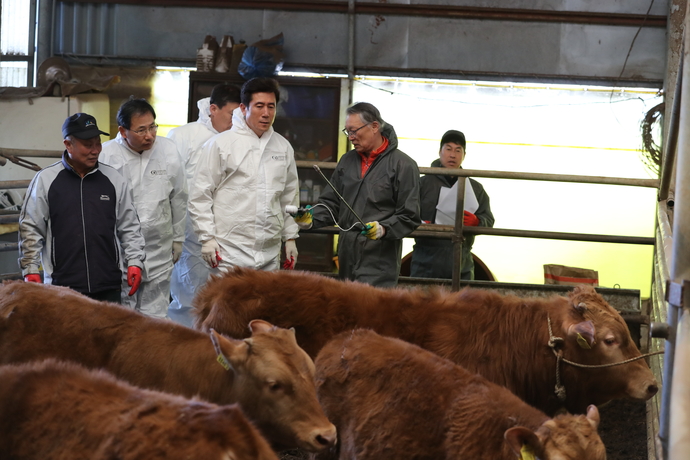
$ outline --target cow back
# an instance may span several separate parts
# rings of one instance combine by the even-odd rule
[[[251,318],[260,318],[282,327],[295,327],[299,345],[313,357],[334,334],[357,328],[369,328],[382,335],[393,337],[418,345],[484,376],[495,383],[506,387],[529,403],[551,415],[563,406],[571,412],[584,413],[589,404],[602,404],[608,400],[625,396],[645,400],[655,394],[658,387],[649,367],[641,360],[610,368],[585,369],[563,364],[558,367],[554,350],[549,345],[551,337],[560,337],[557,349],[567,360],[586,365],[614,364],[641,356],[621,316],[590,286],[576,287],[567,297],[529,298],[498,294],[488,290],[466,288],[458,292],[450,292],[442,288],[418,289],[382,289],[351,281],[345,282],[317,275],[289,271],[267,272],[246,269],[236,269],[209,282],[194,301],[198,311],[197,328],[214,328],[230,335],[246,334],[240,326]],[[572,329],[589,322],[593,325],[590,349],[581,348]],[[566,400],[561,400],[555,390],[557,370],[565,390]]]
[[[313,380],[313,362],[297,344],[292,332],[269,325],[247,340],[233,340],[216,335],[217,351],[209,335],[166,320],[150,318],[115,304],[95,301],[67,288],[23,282],[9,282],[0,286],[0,363],[17,363],[50,358],[73,361],[91,369],[103,369],[136,386],[191,397],[198,397],[217,404],[239,403],[251,420],[257,423],[273,444],[283,447],[299,447],[317,452],[335,441],[335,428],[326,418],[317,400]],[[289,391],[270,391],[271,382],[281,382]]]
[[[157,458],[178,459],[199,458],[223,460],[277,460],[277,457],[260,434],[245,417],[237,405],[221,406],[153,391],[139,389],[118,380],[103,371],[90,371],[73,363],[50,360],[20,365],[0,365],[0,430],[3,434],[0,440],[0,458],[61,458],[102,460],[116,458],[127,460]]]
[[[584,416],[562,416],[552,420],[542,412],[528,405],[504,388],[490,382],[484,378],[416,346],[396,339],[382,337],[369,330],[358,330],[338,335],[322,349],[316,360],[318,395],[328,416],[337,426],[340,437],[339,459],[450,458],[484,458],[514,460],[515,454],[504,440],[505,431],[519,426],[536,433],[540,440],[542,458],[587,459],[605,459],[605,452],[595,426]]]

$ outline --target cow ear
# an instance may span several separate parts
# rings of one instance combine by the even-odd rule
[[[252,334],[259,332],[269,332],[276,326],[266,321],[258,319],[254,319],[249,324],[249,328]]]
[[[573,304],[573,307],[579,314],[584,315],[584,314],[587,310],[587,307],[585,303],[584,302],[580,302],[577,304]]]
[[[219,334],[213,329],[211,328],[209,333],[216,355],[216,361],[224,368],[229,371],[229,370],[236,371],[236,365],[245,360],[247,353],[242,341],[231,340]]]
[[[568,338],[576,340],[580,347],[586,349],[591,349],[595,342],[595,327],[592,321],[584,321],[568,326]]]
[[[599,412],[596,406],[594,405],[590,405],[587,409],[586,417],[595,430],[596,429],[597,429],[599,425],[600,421],[600,417]]]
[[[523,460],[535,460],[543,457],[543,449],[542,444],[537,435],[531,430],[522,426],[516,426],[505,431],[504,436],[509,445],[516,455]]]

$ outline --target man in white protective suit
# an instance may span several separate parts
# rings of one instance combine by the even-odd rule
[[[188,187],[192,185],[194,172],[200,149],[207,140],[219,133],[229,130],[232,126],[232,113],[240,104],[240,89],[234,85],[221,84],[214,86],[211,96],[198,100],[199,117],[197,121],[186,124],[170,131],[167,137],[175,142],[185,165]],[[171,294],[172,300],[168,308],[168,318],[189,327],[193,327],[193,314],[192,301],[197,290],[206,283],[212,271],[208,264],[201,258],[201,246],[194,232],[191,220],[188,214],[185,226],[185,238],[180,258],[173,268],[171,280]]]
[[[122,304],[149,316],[163,318],[167,316],[170,292],[170,279],[173,266],[182,253],[187,196],[187,188],[184,168],[175,143],[169,139],[155,137],[158,126],[155,122],[156,115],[153,108],[146,100],[130,98],[118,109],[117,118],[119,132],[116,139],[104,143],[100,161],[116,168],[129,183],[133,192],[134,204],[141,223],[141,229],[145,242],[146,257],[141,285],[135,296],[127,297],[123,286]]]
[[[225,271],[235,266],[274,271],[279,268],[281,243],[285,242],[286,262],[296,263],[297,251],[294,239],[298,237],[298,228],[292,217],[285,213],[285,205],[298,206],[298,179],[293,148],[285,138],[272,129],[280,96],[278,83],[273,78],[259,77],[248,81],[242,86],[240,107],[234,111],[232,128],[211,138],[201,149],[190,191],[188,210],[197,236],[202,245],[201,254],[209,266]]]

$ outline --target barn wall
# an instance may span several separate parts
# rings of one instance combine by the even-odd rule
[[[472,1],[414,0],[409,2],[355,3],[354,26],[354,69],[356,73],[482,79],[512,79],[533,81],[610,82],[620,80],[624,83],[661,86],[666,68],[668,0],[655,1],[645,20],[650,0],[593,2],[584,0],[478,0]],[[285,37],[285,67],[330,72],[346,72],[349,62],[349,16],[346,1],[319,2],[302,0],[280,2],[196,1],[203,5],[228,5],[224,7],[157,6],[162,1],[148,0],[135,4],[107,2],[55,2],[54,10],[45,13],[44,18],[51,16],[53,26],[50,43],[53,53],[92,62],[129,60],[129,64],[152,60],[159,64],[174,63],[191,65],[206,33],[220,38],[227,33],[250,44],[283,32]],[[621,75],[628,51],[636,33],[637,37]],[[38,44],[45,47],[47,39]],[[45,56],[45,48],[38,54]]]

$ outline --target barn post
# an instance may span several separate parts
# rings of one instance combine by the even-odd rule
[[[690,306],[690,130],[686,123],[690,118],[690,72],[688,56],[690,34],[685,34],[684,41],[682,74],[680,122],[676,166],[675,197],[673,232],[673,245],[670,278],[666,296],[668,301],[668,323],[672,332],[675,331],[675,344],[672,333],[666,344],[662,401],[662,412],[659,435],[664,452],[670,460],[686,459],[690,448],[690,440],[688,433],[690,426],[690,351],[690,316],[687,311]],[[686,14],[685,28],[687,31],[689,18]]]
[[[457,176],[457,191],[456,212],[455,223],[452,237],[453,247],[452,291],[458,291],[460,287],[462,267],[462,252],[464,241],[463,233],[464,211],[464,201],[466,180],[464,176]]]

